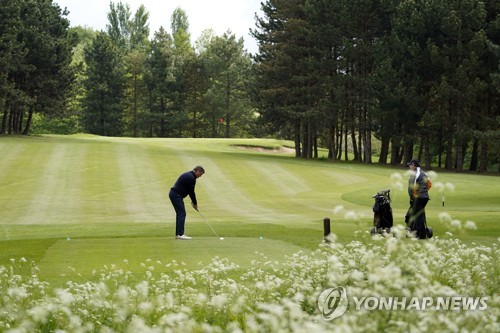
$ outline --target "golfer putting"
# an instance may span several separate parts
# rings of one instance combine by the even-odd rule
[[[202,166],[197,166],[192,170],[181,174],[171,189],[170,188],[169,196],[176,213],[176,239],[185,240],[193,239],[185,234],[186,208],[185,210],[184,198],[189,195],[192,207],[196,210],[198,210],[198,205],[196,195],[195,193],[196,179],[201,177],[206,172]]]

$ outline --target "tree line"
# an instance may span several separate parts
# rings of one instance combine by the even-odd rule
[[[254,67],[258,87],[261,116],[269,127],[278,132],[292,132],[297,156],[307,158],[318,157],[318,146],[328,147],[330,159],[348,159],[348,150],[354,153],[353,159],[361,162],[372,163],[372,139],[377,138],[381,143],[379,163],[398,164],[417,156],[427,168],[432,162],[440,167],[462,171],[466,162],[470,170],[486,171],[490,164],[499,162],[500,117],[499,108],[500,74],[499,70],[500,4],[497,0],[335,0],[269,0],[262,4],[263,16],[257,19],[253,35],[259,42],[259,50]]]
[[[183,137],[225,137],[249,135],[246,127],[252,112],[249,95],[246,88],[251,68],[251,57],[244,49],[243,40],[228,32],[219,37],[209,30],[205,31],[196,48],[191,45],[187,14],[178,7],[172,15],[170,33],[162,27],[154,33],[154,37],[149,41],[148,13],[143,5],[132,15],[129,5],[110,3],[107,30],[96,33],[84,51],[83,93],[81,99],[84,128],[91,133],[110,136]]]
[[[2,0],[0,31],[1,35],[0,109],[3,115],[0,134],[28,134],[33,127],[49,124],[48,130],[79,131],[108,136],[159,137],[215,137],[250,136],[256,119],[249,92],[252,62],[250,55],[244,48],[243,38],[238,38],[229,31],[218,37],[211,29],[205,30],[195,45],[191,45],[188,18],[182,8],[176,8],[171,17],[170,33],[162,26],[150,40],[149,13],[142,4],[133,14],[128,4],[110,2],[105,31],[95,31],[86,27],[69,28],[68,12],[50,0]]]
[[[97,31],[84,27],[69,27],[68,12],[50,0],[1,0],[0,20],[0,112],[2,119],[0,134],[29,134],[32,129],[59,132],[86,132],[100,135],[146,137],[278,137],[295,141],[295,155],[300,158],[319,158],[318,150],[325,147],[331,160],[352,160],[373,164],[374,142],[380,143],[378,164],[398,164],[417,156],[427,168],[432,164],[446,169],[484,171],[499,163],[500,116],[498,109],[500,82],[499,68],[500,4],[494,0],[352,0],[268,0],[262,3],[250,33],[258,41],[259,51],[252,55],[245,50],[243,40],[228,31],[220,37],[208,29],[192,45],[187,14],[179,7],[171,14],[169,31],[162,26],[150,39],[149,12],[141,5],[134,14],[128,4],[110,2],[106,30]]]

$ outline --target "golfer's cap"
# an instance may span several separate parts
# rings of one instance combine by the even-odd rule
[[[415,159],[412,159],[411,161],[406,164],[409,165],[413,165],[419,167],[420,165],[420,164],[419,160]]]

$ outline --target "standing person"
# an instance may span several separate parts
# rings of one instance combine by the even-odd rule
[[[416,230],[416,238],[423,239],[427,238],[426,227],[426,221],[425,208],[429,200],[428,187],[428,176],[422,169],[421,171],[420,163],[417,159],[413,159],[407,163],[411,171],[408,183],[408,192],[410,199],[409,221],[411,226],[411,231]]]
[[[201,177],[205,172],[204,168],[200,166],[196,166],[192,171],[188,171],[180,175],[172,188],[170,189],[169,196],[176,213],[176,239],[187,240],[193,239],[185,234],[184,229],[186,214],[185,206],[183,200],[188,194],[191,200],[191,204],[194,209],[198,210],[197,201],[195,191],[196,179]]]

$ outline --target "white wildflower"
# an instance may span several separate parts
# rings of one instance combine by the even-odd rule
[[[69,305],[75,301],[75,297],[68,290],[64,289],[57,289],[56,292],[56,294],[61,303],[65,305]]]
[[[441,223],[442,222],[449,222],[453,219],[452,218],[449,213],[445,212],[443,212],[439,214],[438,217]]]
[[[395,237],[388,237],[386,243],[386,245],[387,253],[390,254],[395,251],[397,250],[399,240]]]
[[[403,177],[400,172],[395,172],[390,175],[391,180],[396,181],[400,181],[404,178]]]
[[[139,294],[140,296],[144,297],[144,298],[148,296],[149,292],[149,285],[147,281],[143,281],[138,284],[137,284],[135,288]]]
[[[187,320],[189,316],[185,313],[168,313],[160,318],[159,320],[159,324],[162,325],[174,326]],[[141,331],[135,331],[138,332],[143,332]]]
[[[122,286],[119,287],[116,293],[116,296],[119,301],[123,302],[127,302],[129,298],[129,292],[127,287],[122,285]]]
[[[345,213],[344,218],[350,220],[357,220],[359,218],[357,213],[354,211],[349,211]]]
[[[220,310],[223,309],[226,304],[228,300],[228,299],[227,295],[223,294],[219,295],[215,295],[215,296],[211,298],[210,303],[213,307]]]
[[[474,221],[466,221],[465,225],[464,226],[465,229],[472,230],[477,230],[477,227]]]
[[[325,240],[328,242],[336,242],[338,238],[335,233],[331,233],[325,237]]]
[[[447,182],[445,185],[446,189],[451,192],[454,192],[455,190],[455,185],[453,183]]]
[[[139,332],[143,333],[147,333],[154,332],[153,329],[148,326],[143,319],[137,316],[133,316],[131,320],[129,325],[127,329],[127,332],[134,333]]]
[[[339,215],[342,211],[344,208],[344,206],[343,205],[340,205],[336,206],[333,210],[333,214],[335,215]]]
[[[452,220],[450,224],[452,228],[459,229],[461,228],[461,221],[457,219],[453,219],[455,220]]]
[[[433,181],[438,178],[438,176],[437,172],[434,171],[434,170],[433,170],[426,171],[427,174],[432,181]]]
[[[404,189],[405,187],[401,181],[397,181],[393,183],[392,182],[392,186],[396,191],[400,191]]]
[[[153,304],[149,302],[141,302],[137,307],[138,312],[145,317],[149,315],[153,312],[154,308]]]
[[[46,323],[49,313],[48,309],[45,307],[40,305],[34,307],[29,310],[28,311],[28,315],[32,318],[34,322],[39,323]]]
[[[359,281],[363,279],[364,277],[364,276],[363,272],[362,272],[358,270],[353,270],[351,273],[351,278],[356,281]]]
[[[445,185],[441,182],[435,182],[433,181],[432,187],[434,192],[434,188],[436,191],[437,192],[444,192],[445,188]],[[432,178],[431,179],[432,181]]]
[[[7,291],[7,295],[12,298],[18,300],[22,300],[28,297],[28,293],[25,287],[23,286],[19,287],[13,287],[8,289]]]

